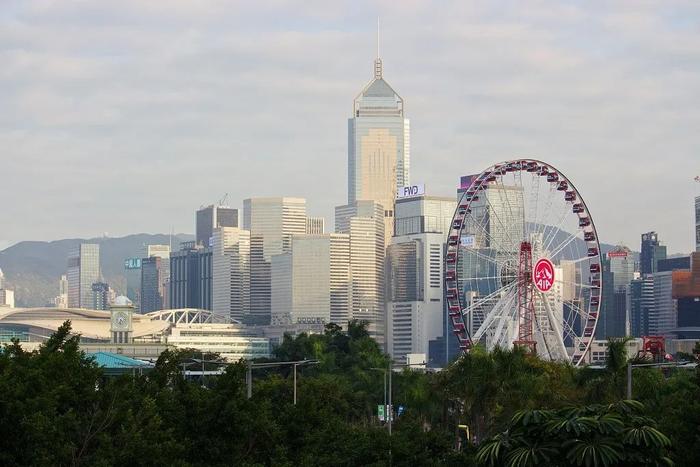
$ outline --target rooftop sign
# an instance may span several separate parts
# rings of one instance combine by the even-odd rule
[[[405,186],[397,190],[396,198],[398,199],[416,197],[420,196],[425,195],[425,184],[415,184],[417,185]]]

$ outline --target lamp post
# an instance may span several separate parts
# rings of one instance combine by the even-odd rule
[[[632,372],[633,368],[646,367],[682,367],[689,364],[687,363],[661,363],[639,364],[634,364],[630,361],[628,361],[627,368],[627,388],[626,395],[628,400],[632,400]]]
[[[414,366],[424,366],[426,362],[409,364],[394,364],[391,360],[386,368],[371,367],[370,370],[384,371],[384,396],[385,418],[388,421],[387,426],[389,436],[393,435],[392,434],[393,410],[392,401],[392,380],[393,370],[396,368],[410,368]],[[387,403],[387,372],[388,374],[388,406]]]
[[[295,406],[297,402],[297,381],[296,372],[297,366],[318,364],[318,360],[302,360],[298,361],[275,362],[265,363],[252,363],[251,361],[247,361],[246,383],[247,387],[247,397],[249,400],[252,396],[252,370],[256,368],[269,368],[289,365],[293,365],[293,402]]]

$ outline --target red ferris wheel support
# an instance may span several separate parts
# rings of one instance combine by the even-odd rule
[[[515,345],[525,347],[530,353],[536,353],[536,343],[533,338],[534,301],[533,292],[532,269],[532,247],[531,243],[527,241],[523,241],[520,245],[519,265],[518,276],[518,314],[519,318],[518,325],[518,338],[514,343]]]

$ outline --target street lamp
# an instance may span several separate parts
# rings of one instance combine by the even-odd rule
[[[423,367],[426,362],[407,364],[396,364],[390,361],[387,368],[382,368],[372,367],[368,369],[382,371],[384,372],[384,396],[385,418],[388,418],[388,431],[390,437],[392,434],[393,411],[392,400],[392,376],[394,368],[409,368],[415,366]],[[388,407],[387,404],[387,371],[388,373]]]
[[[642,367],[677,367],[690,366],[694,364],[690,362],[657,363],[641,364],[634,364],[630,361],[628,361],[627,368],[627,399],[630,400],[632,399],[632,369]]]
[[[293,383],[294,387],[293,392],[293,402],[295,406],[297,402],[297,378],[296,374],[297,366],[312,365],[320,363],[316,360],[305,360],[280,362],[258,363],[247,362],[246,382],[247,388],[247,397],[249,400],[252,396],[252,370],[255,368],[269,368],[289,365],[293,365]]]

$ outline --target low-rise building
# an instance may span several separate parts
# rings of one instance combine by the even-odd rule
[[[34,350],[47,340],[65,321],[70,320],[72,334],[80,334],[80,347],[88,353],[107,352],[119,354],[139,359],[155,361],[166,348],[190,348],[219,353],[230,362],[243,358],[261,358],[270,356],[270,339],[263,336],[263,329],[250,327],[228,320],[223,320],[208,310],[192,309],[165,310],[144,314],[135,313],[133,307],[126,297],[118,297],[109,311],[103,311],[67,308],[30,308],[0,309],[0,343],[7,343],[16,338],[25,349]]]

